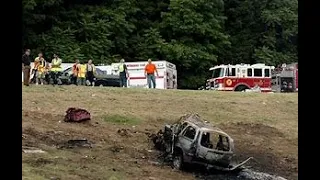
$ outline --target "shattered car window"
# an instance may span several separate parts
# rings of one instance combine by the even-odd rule
[[[177,133],[179,134],[181,131],[185,129],[185,127],[189,124],[186,122],[184,122],[179,128]]]
[[[210,132],[204,132],[202,135],[201,140],[200,142],[201,146],[211,149],[214,149],[224,151],[229,151],[230,149],[229,141],[228,137],[226,137],[222,135],[216,133]]]
[[[208,148],[213,149],[213,145],[211,140],[210,142],[210,133],[205,133],[207,132],[203,133],[201,139],[200,144],[204,147]]]
[[[187,127],[186,132],[185,130],[184,136],[188,138],[193,140],[195,138],[196,132],[195,128],[192,127],[192,126],[188,126],[190,127]]]
[[[228,151],[230,150],[228,137],[227,137],[220,135],[219,136],[219,140],[217,146],[217,150]]]

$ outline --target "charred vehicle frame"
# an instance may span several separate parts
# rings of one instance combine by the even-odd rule
[[[177,122],[171,125],[165,125],[164,131],[160,130],[157,134],[152,137],[153,142],[156,148],[163,151],[166,157],[171,160],[174,168],[181,170],[185,164],[197,164],[206,166],[208,169],[212,168],[225,171],[232,171],[237,169],[250,160],[251,157],[239,164],[233,165],[232,161],[234,156],[234,141],[227,133],[205,121],[201,120],[200,116],[196,114],[190,114],[181,117]]]

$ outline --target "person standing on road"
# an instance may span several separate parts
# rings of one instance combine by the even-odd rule
[[[40,62],[43,58],[43,56],[42,52],[39,52],[38,57],[37,56],[34,60],[34,66],[31,73],[32,75],[31,81],[32,83],[36,83],[37,79],[38,72],[38,68],[40,64]]]
[[[87,64],[86,67],[86,71],[87,85],[90,86],[90,85],[94,86],[94,82],[95,76],[94,77],[96,70],[95,65],[93,64],[91,59],[90,59]]]
[[[36,71],[36,85],[38,85],[40,83],[42,86],[44,83],[44,81],[46,72],[47,64],[45,60],[42,56],[42,53],[41,53],[39,53],[39,57],[40,57],[40,54],[41,54],[41,58],[40,58],[39,58],[38,63]]]
[[[120,86],[121,87],[127,87],[127,80],[129,76],[126,64],[124,62],[126,61],[123,59],[121,59],[120,62],[118,69],[119,67]]]
[[[62,84],[61,80],[59,78],[60,74],[62,70],[61,66],[62,62],[62,60],[57,56],[59,55],[54,54],[54,58],[52,59],[51,66],[51,71],[50,75],[53,80],[53,85],[57,84],[60,85]]]
[[[24,79],[23,82],[25,86],[29,86],[30,78],[30,67],[31,61],[29,55],[30,57],[30,49],[26,49],[24,55],[22,57],[22,65],[23,75]]]
[[[79,62],[78,67],[79,73],[78,71],[77,85],[85,85],[86,73],[86,65],[84,64],[80,64]]]
[[[153,64],[151,59],[148,59],[148,63],[145,67],[145,75],[147,79],[147,83],[149,88],[151,88],[153,86],[153,88],[156,88],[156,82],[154,73],[156,72],[157,77],[159,76],[158,73],[157,69],[155,65],[156,64]],[[152,86],[151,85],[152,82]]]
[[[79,71],[79,67],[78,66],[79,64],[79,60],[77,59],[76,58],[75,63],[72,67],[72,72],[71,83],[75,85],[77,85],[77,79]]]

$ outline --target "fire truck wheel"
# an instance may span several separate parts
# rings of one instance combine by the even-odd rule
[[[248,89],[250,88],[245,85],[240,85],[236,87],[235,90],[236,91],[242,92],[243,91],[246,89]]]

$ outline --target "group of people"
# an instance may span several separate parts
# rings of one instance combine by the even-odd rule
[[[30,49],[26,49],[25,52],[22,57],[22,64],[23,78],[24,76],[23,82],[25,86],[29,86],[30,82],[35,79],[37,85],[38,84],[44,84],[44,80],[49,76],[52,78],[54,83],[57,84],[58,76],[62,69],[61,68],[62,60],[55,54],[52,56],[54,57],[52,60],[51,65],[50,67],[48,62],[43,58],[43,54],[41,52],[39,53],[37,58],[35,58],[34,62],[34,66],[32,69],[32,73],[30,73],[31,69]],[[34,78],[30,78],[30,74],[32,74]]]
[[[23,82],[25,86],[29,86],[30,82],[35,82],[36,85],[43,85],[45,81],[49,85],[51,80],[53,85],[58,84],[63,84],[59,78],[61,76],[62,70],[61,65],[62,61],[57,54],[54,54],[50,65],[44,58],[42,52],[40,52],[34,61],[34,67],[32,67],[32,71],[30,74],[31,69],[30,49],[26,49],[22,57],[22,64],[23,78],[24,76]],[[96,68],[91,59],[89,60],[87,64],[81,64],[77,58],[72,68],[71,83],[77,85],[90,85],[94,86],[95,78]],[[159,76],[155,64],[153,64],[151,59],[148,59],[148,63],[145,67],[145,76],[147,79],[147,83],[149,88],[156,88],[155,72],[157,76]],[[119,65],[118,70],[119,68],[120,87],[127,87],[127,83],[129,76],[128,70],[124,59],[121,59]],[[34,77],[30,78],[31,73]]]
[[[94,86],[95,82],[95,77],[96,69],[91,59],[89,60],[87,64],[81,64],[77,58],[75,61],[75,63],[72,67],[72,75],[71,80],[72,84],[79,85],[90,85]]]
[[[56,84],[61,85],[62,83],[59,78],[62,74],[63,70],[61,66],[62,65],[62,61],[57,54],[54,54],[50,65],[44,58],[41,51],[34,60],[34,66],[31,68],[30,49],[27,49],[22,57],[22,64],[23,78],[24,76],[23,82],[25,86],[29,86],[30,83],[33,82],[37,85],[43,85],[45,81],[48,84],[52,83],[54,85]],[[94,75],[96,70],[95,66],[90,58],[87,64],[81,64],[76,58],[75,63],[72,67],[72,76],[71,78],[72,84],[79,85],[90,85],[94,86]],[[33,76],[30,79],[30,73]]]

